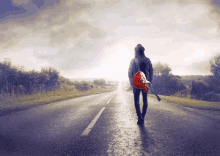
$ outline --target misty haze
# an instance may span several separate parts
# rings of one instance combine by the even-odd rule
[[[220,155],[220,123],[220,35],[220,2],[216,0],[109,0],[2,0],[0,4],[0,155],[7,156],[22,155],[68,155],[167,155]],[[152,71],[148,68],[152,75],[152,82],[146,74],[147,81],[140,81],[143,88],[138,90],[133,79],[129,79],[134,61],[140,51],[136,48],[139,43],[144,47],[144,54],[152,65]],[[138,113],[137,106],[141,108],[142,114]],[[143,115],[145,107],[147,112]],[[150,85],[146,85],[148,81]]]

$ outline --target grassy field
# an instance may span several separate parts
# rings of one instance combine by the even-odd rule
[[[41,92],[31,95],[25,95],[16,97],[15,95],[9,96],[8,95],[0,96],[0,115],[4,112],[10,110],[17,109],[28,108],[36,106],[50,103],[64,100],[68,99],[73,98],[84,96],[95,94],[103,93],[108,92],[115,90],[115,87],[111,86],[105,86],[105,88],[100,87],[92,89],[93,90],[83,91],[79,91],[73,88],[67,89],[68,90],[56,91],[52,91],[45,93],[41,93]]]
[[[190,95],[187,95],[187,97],[178,97],[177,95],[175,96],[171,96],[159,95],[161,99],[161,101],[164,101],[177,104],[180,105],[182,105],[188,107],[194,108],[205,109],[220,110],[220,102],[211,102],[198,100],[192,99],[191,100]],[[147,95],[156,99],[156,96],[152,94],[149,94]],[[131,91],[127,91],[132,93],[134,92]]]
[[[213,102],[203,101],[199,100],[191,99],[191,95],[188,94],[186,97],[181,96],[181,94],[179,93],[177,93],[173,96],[171,96],[159,95],[161,99],[161,101],[164,101],[177,104],[179,105],[183,105],[184,106],[193,108],[208,109],[220,110],[220,102]],[[123,86],[125,91],[127,91],[133,93],[133,91],[131,90],[126,90],[131,86],[126,82],[124,82]],[[156,96],[152,94],[147,94],[151,97],[152,97],[156,99]]]
[[[220,110],[220,102],[212,102],[197,100],[188,98],[173,96],[169,96],[159,95],[161,99],[161,101],[166,101],[168,102],[177,104],[182,105],[193,108],[208,109],[216,109]],[[155,97],[156,99],[155,95],[151,94],[149,94],[150,97]]]

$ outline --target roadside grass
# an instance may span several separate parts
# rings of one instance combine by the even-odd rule
[[[190,95],[187,95],[187,97],[185,97],[171,96],[159,95],[161,99],[161,101],[165,101],[177,104],[186,106],[187,107],[195,108],[206,109],[216,109],[220,110],[220,102],[214,102],[204,101],[200,100],[190,99]],[[152,94],[148,94],[150,95],[149,96],[154,97],[156,96]]]
[[[81,91],[77,90],[74,88],[70,88],[65,90],[59,91],[39,92],[32,95],[21,95],[16,97],[15,95],[10,96],[8,95],[0,96],[0,111],[8,110],[12,109],[39,105],[46,104],[54,102],[56,102],[68,99],[73,98],[90,95],[95,94],[97,94],[109,92],[115,90],[115,87],[109,87],[101,88],[103,87],[99,87],[91,90],[85,91]]]
[[[178,93],[172,96],[159,95],[161,99],[161,101],[164,101],[177,104],[179,105],[183,105],[184,106],[194,108],[205,109],[220,110],[220,102],[212,102],[199,100],[193,99],[191,99],[191,95],[189,94],[185,97],[184,97],[180,95],[182,94]],[[151,94],[148,94],[148,96],[155,98],[156,98],[155,95]],[[129,92],[134,93],[131,91],[131,90],[127,92]]]

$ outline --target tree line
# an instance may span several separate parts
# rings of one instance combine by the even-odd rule
[[[201,79],[197,81],[192,81],[192,85],[191,94],[193,97],[194,98],[209,101],[220,101],[220,53],[210,59],[209,64],[210,62],[210,70],[212,74],[213,75],[209,75],[203,79],[203,82]]]
[[[33,70],[29,71],[25,71],[22,67],[18,67],[12,66],[12,64],[10,60],[9,59],[5,59],[3,63],[0,63],[0,93],[10,93],[10,95],[13,93],[17,95],[22,94],[30,94],[41,91],[48,91],[56,89],[60,87],[60,83],[64,81],[66,81],[65,78],[59,76],[59,72],[55,69],[52,67],[42,68],[40,72]]]
[[[190,94],[192,98],[200,100],[213,101],[220,101],[220,71],[220,54],[217,54],[216,56],[211,59],[210,60],[210,67],[212,75],[205,76],[197,80],[193,80],[191,84],[192,85],[187,86],[181,81],[181,77],[180,76],[176,76],[171,73],[171,69],[166,63],[164,64],[160,62],[156,64],[153,64],[154,73],[152,82],[154,91],[158,94],[165,95],[169,95],[167,96],[173,95],[179,92],[182,95]]]
[[[29,71],[25,71],[22,67],[11,66],[13,65],[9,59],[5,59],[2,63],[0,61],[0,94],[8,94],[12,95],[13,94],[17,95],[28,94],[33,94],[39,92],[45,92],[65,89],[69,88],[64,86],[71,86],[80,91],[87,91],[97,87],[98,86],[104,86],[107,82],[103,79],[95,80],[92,82],[73,82],[70,80],[60,75],[60,74],[55,68],[51,67],[46,67],[42,68],[40,72],[33,70]]]
[[[86,81],[80,82],[74,82],[74,84],[77,90],[83,91],[87,91],[92,89],[94,88],[98,88],[98,86],[104,87],[106,84],[106,80],[104,79],[96,79],[92,82],[84,82]]]

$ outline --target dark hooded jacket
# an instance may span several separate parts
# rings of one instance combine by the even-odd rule
[[[135,58],[131,60],[128,72],[128,75],[131,87],[132,86],[134,86],[133,82],[133,78],[136,73],[137,71],[138,73],[138,67],[136,66],[135,59],[137,59],[137,62],[139,66],[141,71],[145,74],[147,80],[151,82],[152,84],[153,73],[153,69],[152,64],[149,58],[144,55],[144,53],[137,52],[136,51]]]

